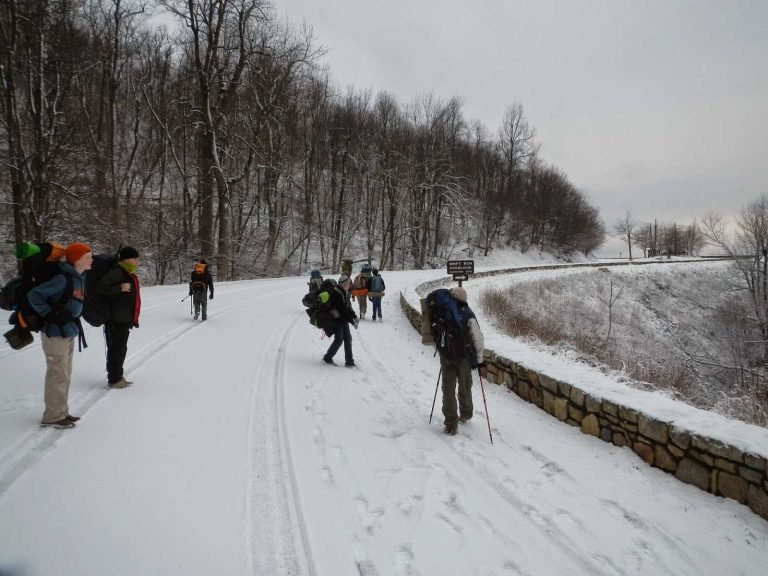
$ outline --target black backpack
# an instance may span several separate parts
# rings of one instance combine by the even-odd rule
[[[34,310],[28,302],[27,295],[32,288],[50,280],[60,272],[59,268],[60,260],[63,255],[63,247],[54,243],[37,243],[40,252],[21,260],[21,276],[11,279],[0,291],[0,308],[14,312],[8,322],[28,331],[39,331],[42,325],[42,319]],[[60,309],[63,304],[72,294],[71,281],[67,275],[68,282],[67,289],[57,305]]]
[[[89,324],[95,327],[98,327],[108,323],[111,317],[111,303],[109,297],[99,294],[96,289],[96,286],[103,276],[111,270],[116,264],[118,260],[118,252],[113,255],[97,255],[93,257],[93,262],[90,270],[85,273],[85,296],[82,317]]]
[[[457,302],[448,289],[438,289],[427,295],[427,301],[431,333],[437,348],[441,355],[447,359],[452,360],[468,357],[472,364],[476,364],[476,354],[467,333],[468,318],[474,317],[473,313],[465,307],[467,314],[460,310]]]

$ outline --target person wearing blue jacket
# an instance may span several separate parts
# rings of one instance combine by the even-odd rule
[[[44,394],[45,408],[41,424],[45,427],[53,427],[62,429],[73,428],[79,417],[69,414],[68,399],[71,377],[75,336],[80,338],[81,330],[79,319],[82,312],[85,283],[82,274],[92,266],[92,250],[87,244],[75,242],[68,245],[65,250],[65,261],[59,264],[59,273],[50,280],[31,289],[27,295],[30,306],[44,319],[41,331],[42,346],[46,359],[45,390]]]

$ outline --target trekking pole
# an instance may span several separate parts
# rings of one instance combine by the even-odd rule
[[[188,298],[191,296],[189,294],[180,301],[183,302]]]
[[[478,369],[479,380],[480,379],[481,388],[483,399],[485,410],[491,444],[493,444],[493,441],[489,416],[487,406],[486,398],[484,390],[483,381],[482,377]]]
[[[432,408],[430,414],[429,424],[431,424],[432,419],[433,415],[436,398],[437,393],[441,377],[442,370],[441,366],[438,376],[435,391],[435,395],[434,393]]]

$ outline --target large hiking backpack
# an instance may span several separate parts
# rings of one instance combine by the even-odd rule
[[[309,305],[306,311],[309,317],[310,324],[317,328],[324,330],[329,337],[332,333],[330,329],[329,321],[332,317],[331,294],[336,288],[337,284],[334,279],[325,279],[319,289],[311,290],[305,297],[303,301],[307,301]]]
[[[106,255],[102,254],[94,256],[92,266],[85,274],[85,296],[82,317],[87,322],[94,327],[98,327],[103,325],[109,321],[111,316],[110,310],[111,306],[110,297],[97,293],[96,286],[101,279],[107,273],[115,266],[118,260],[118,252],[113,255]]]
[[[34,331],[39,331],[42,325],[42,319],[34,310],[29,303],[27,297],[28,292],[34,287],[50,280],[59,273],[59,264],[64,254],[64,248],[59,243],[37,243],[39,252],[25,258],[21,262],[21,276],[10,280],[0,291],[0,308],[14,312],[9,321],[23,329]],[[67,290],[62,298],[71,297],[71,281]]]
[[[447,359],[454,360],[465,357],[471,356],[472,346],[467,333],[467,318],[461,313],[455,300],[448,289],[437,289],[427,295],[427,301],[431,333],[437,348],[441,355]]]
[[[207,286],[205,280],[207,265],[202,263],[196,263],[192,275],[191,286],[193,290],[205,289]]]

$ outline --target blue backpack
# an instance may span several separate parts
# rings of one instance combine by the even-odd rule
[[[382,292],[385,288],[383,279],[378,275],[374,275],[371,279],[370,292]]]
[[[447,359],[454,360],[467,357],[473,367],[477,365],[476,353],[468,335],[468,322],[470,318],[475,318],[474,314],[468,306],[459,307],[457,302],[448,289],[438,289],[427,295],[427,301],[431,333],[437,348],[441,355]]]

